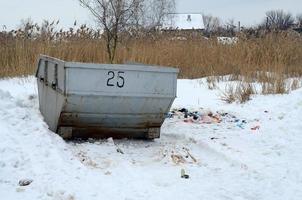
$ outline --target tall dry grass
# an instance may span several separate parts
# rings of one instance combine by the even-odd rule
[[[208,76],[214,76],[231,75],[230,79],[246,82],[258,82],[262,83],[264,93],[283,93],[287,91],[283,86],[284,80],[289,77],[301,77],[302,73],[302,37],[298,35],[288,32],[266,34],[260,37],[246,37],[244,34],[238,35],[240,41],[235,44],[227,45],[219,44],[216,38],[205,38],[201,36],[184,35],[180,37],[168,34],[160,33],[138,37],[122,36],[122,42],[118,48],[115,63],[122,63],[130,61],[148,64],[153,64],[167,66],[172,66],[180,68],[180,78],[196,78]],[[28,35],[28,31],[20,30],[8,33],[4,32],[0,33],[0,77],[26,75],[33,74],[36,68],[36,61],[39,54],[44,54],[70,61],[106,63],[107,59],[105,44],[98,32],[81,26],[81,28],[74,30],[62,31],[54,32],[50,31],[45,34]],[[215,87],[215,79],[209,79],[209,86]]]

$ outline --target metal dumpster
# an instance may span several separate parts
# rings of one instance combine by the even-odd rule
[[[38,85],[39,101],[39,107],[45,121],[48,125],[49,129],[59,134],[64,138],[92,136],[109,137],[113,137],[118,138],[122,137],[145,138],[150,139],[159,138],[160,134],[160,128],[176,96],[177,78],[179,70],[174,68],[142,65],[102,64],[96,64],[73,62],[67,62],[47,56],[41,55],[38,61],[36,76]]]

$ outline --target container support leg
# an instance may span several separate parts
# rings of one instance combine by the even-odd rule
[[[72,127],[59,127],[58,134],[64,139],[71,139],[72,137],[72,131],[73,131]]]
[[[149,129],[146,135],[146,139],[151,139],[160,138],[160,128],[159,127],[157,128],[149,128]]]

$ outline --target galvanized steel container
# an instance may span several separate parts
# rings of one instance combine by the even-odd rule
[[[39,58],[36,75],[38,86],[40,110],[46,122],[51,130],[58,133],[65,138],[90,135],[96,136],[115,137],[141,137],[151,139],[160,137],[160,128],[176,96],[177,78],[179,70],[174,68],[142,65],[94,64],[71,62],[67,62],[44,55]]]

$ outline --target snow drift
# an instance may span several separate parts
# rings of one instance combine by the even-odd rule
[[[302,199],[302,193],[302,144],[302,88],[287,95],[253,96],[252,100],[244,105],[232,104],[228,105],[219,100],[219,90],[208,90],[204,79],[194,80],[178,80],[178,97],[172,106],[177,113],[179,109],[184,108],[203,113],[225,113],[236,118],[236,120],[225,117],[218,123],[197,123],[193,120],[188,120],[178,113],[172,116],[166,120],[162,128],[162,137],[152,142],[137,140],[100,140],[90,139],[86,141],[72,141],[66,142],[49,130],[38,110],[37,87],[33,77],[0,80],[0,196],[5,199],[64,199],[68,200],[91,199],[258,199]],[[19,180],[32,180],[28,186],[19,186]],[[187,180],[180,177],[182,169],[190,176]]]

